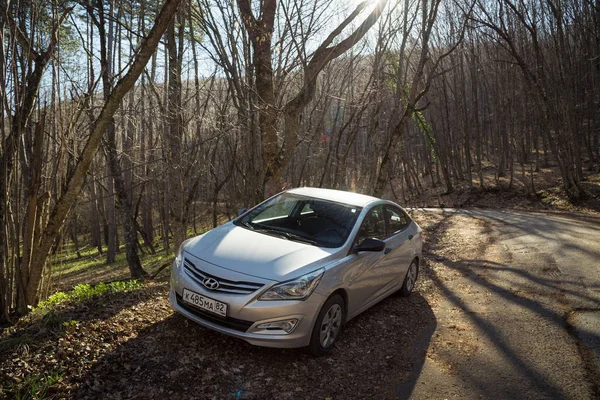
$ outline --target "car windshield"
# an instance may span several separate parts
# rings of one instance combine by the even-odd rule
[[[342,246],[346,241],[362,208],[329,201],[296,195],[289,193],[283,193],[256,207],[246,214],[234,221],[236,225],[262,233],[280,237],[284,239],[302,242],[321,247],[333,248]]]

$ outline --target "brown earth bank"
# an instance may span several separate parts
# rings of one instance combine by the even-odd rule
[[[464,181],[455,183],[455,190],[450,194],[445,193],[445,187],[439,184],[432,187],[431,182],[424,180],[421,190],[413,189],[405,194],[399,187],[399,183],[395,180],[395,189],[393,193],[388,193],[388,197],[395,199],[399,204],[409,207],[473,208],[471,207],[514,209],[546,211],[573,212],[600,215],[600,173],[589,171],[580,185],[587,193],[587,198],[572,202],[562,187],[559,170],[555,167],[540,168],[539,172],[534,173],[534,182],[535,194],[531,188],[531,175],[522,176],[515,172],[512,181],[510,177],[496,177],[494,167],[484,168],[483,177],[483,188],[475,177],[471,187]]]

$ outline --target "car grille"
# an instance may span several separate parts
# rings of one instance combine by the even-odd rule
[[[264,284],[244,281],[232,281],[211,275],[197,268],[192,262],[187,259],[184,259],[184,268],[190,278],[194,280],[197,284],[210,291],[233,294],[250,294],[261,288]],[[218,283],[218,287],[215,289],[210,289],[203,285],[204,280],[209,278],[214,278]]]
[[[178,294],[176,294],[177,303],[180,307],[201,319],[227,328],[243,332],[246,332],[253,324],[253,322],[233,318],[229,317],[222,317],[199,309],[183,301],[182,297]]]

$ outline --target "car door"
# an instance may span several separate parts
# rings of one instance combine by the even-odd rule
[[[382,275],[380,264],[385,251],[375,252],[365,252],[367,251],[351,255],[348,265],[349,277],[348,281],[349,295],[349,314],[353,314],[360,311],[373,300],[378,292],[386,283],[386,277]],[[372,238],[384,240],[386,235],[384,213],[383,205],[376,205],[368,211],[363,220],[354,241],[354,244],[360,244],[365,238]]]
[[[385,240],[386,244],[386,248],[384,252],[386,256],[381,263],[381,269],[385,271],[391,278],[395,280],[395,284],[401,284],[412,260],[413,250],[411,241],[413,236],[409,234],[410,219],[406,213],[398,207],[393,205],[384,205],[384,217],[386,224],[387,236]]]

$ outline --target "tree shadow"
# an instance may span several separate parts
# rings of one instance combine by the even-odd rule
[[[455,262],[445,259],[442,263],[449,270],[457,272],[475,286],[485,291],[489,291],[521,309],[534,313],[566,334],[573,336],[573,331],[566,319],[567,315],[561,307],[552,306],[552,301],[556,301],[556,297],[547,298],[547,302],[531,298],[530,292],[538,293],[540,286],[547,288],[547,292],[565,293],[588,300],[594,300],[585,294],[562,288],[554,280],[540,277],[515,267],[480,259]],[[499,329],[497,324],[489,319],[487,315],[474,308],[464,300],[464,293],[452,288],[439,276],[434,271],[430,276],[433,283],[453,306],[461,310],[468,319],[492,342],[494,346],[510,364],[510,368],[541,396],[550,398],[565,399],[573,397],[566,387],[555,381],[536,363],[532,363],[529,355],[523,353],[514,346],[513,338],[507,337],[505,329]],[[495,365],[483,366],[479,365],[476,367],[487,369],[488,373],[480,374],[465,374],[460,377],[464,380],[470,380],[473,385],[478,388],[481,394],[489,394],[492,387],[500,388],[501,393],[509,398],[518,398],[524,394],[518,391],[519,385],[512,387],[502,380],[501,371],[497,371]],[[506,279],[502,285],[484,276],[481,272],[489,271],[502,272],[518,276],[523,283],[519,285],[519,280]],[[580,329],[579,335],[593,336],[593,341],[600,341],[600,337],[592,332]],[[592,391],[599,392],[597,387],[592,387]],[[507,315],[507,322],[512,318]],[[587,370],[593,367],[586,365]],[[485,380],[480,379],[484,374]]]
[[[593,366],[586,361],[577,336],[567,320],[569,301],[597,305],[597,299],[582,289],[582,279],[576,275],[565,275],[559,269],[554,256],[570,257],[575,252],[600,257],[593,249],[582,248],[578,234],[582,225],[593,228],[592,221],[569,221],[559,216],[550,220],[542,220],[537,216],[493,210],[492,215],[482,210],[454,210],[440,213],[440,220],[428,229],[430,236],[428,259],[436,260],[435,268],[427,269],[428,261],[423,264],[433,284],[448,303],[451,310],[460,311],[460,315],[467,325],[472,327],[475,341],[486,344],[482,354],[461,355],[460,351],[449,351],[457,362],[453,373],[479,396],[502,398],[521,398],[525,397],[562,398],[584,397],[600,393],[598,382],[594,382]],[[437,253],[440,248],[438,240],[446,230],[446,223],[457,213],[489,224],[490,220],[498,224],[494,229],[500,234],[492,236],[492,243],[498,238],[520,244],[527,245],[529,237],[533,236],[554,242],[555,253],[540,254],[537,260],[532,258],[527,266],[516,263],[509,265],[481,258],[469,258],[459,254],[457,262],[447,259]],[[598,342],[600,337],[584,329],[577,333]],[[586,286],[593,289],[597,284],[586,282]],[[557,335],[546,342],[544,338],[549,335]],[[494,361],[485,358],[491,354],[495,356]],[[456,317],[447,315],[448,322]],[[579,352],[580,359],[572,356]],[[537,326],[528,325],[532,320]],[[561,360],[562,355],[570,358]],[[557,240],[557,232],[562,240]]]
[[[592,297],[581,290],[570,289],[565,287],[565,285],[572,287],[581,287],[581,280],[575,277],[569,277],[561,274],[560,279],[560,285],[557,278],[545,278],[534,274],[530,271],[504,264],[482,259],[473,259],[469,260],[461,261],[462,265],[469,269],[469,273],[477,276],[481,275],[480,271],[506,272],[511,275],[521,278],[521,280],[531,285],[526,285],[520,284],[516,281],[512,282],[518,289],[529,290],[533,288],[541,286],[549,290],[556,291],[556,293],[567,294],[579,300],[590,302],[598,302],[597,298]],[[600,288],[600,284],[592,284],[586,285],[587,288],[592,289]],[[550,268],[542,268],[542,271],[550,272]],[[469,274],[470,279],[474,277]],[[457,264],[451,262],[449,264]]]
[[[276,349],[252,346],[244,341],[209,330],[177,314],[173,314],[139,331],[136,335],[107,354],[93,368],[74,382],[80,388],[75,394],[75,398],[139,398],[150,399],[181,394],[187,398],[250,399],[279,398],[396,398],[400,392],[403,397],[409,395],[424,364],[425,353],[436,325],[435,317],[431,308],[423,296],[416,292],[407,299],[393,295],[349,322],[341,339],[331,354],[315,359],[299,349]]]

